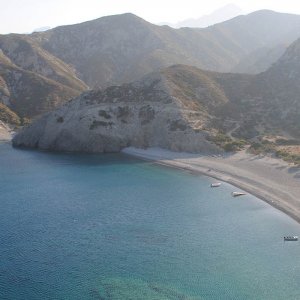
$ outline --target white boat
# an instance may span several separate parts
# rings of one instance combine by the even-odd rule
[[[222,186],[221,185],[221,183],[212,183],[211,186],[213,188]]]
[[[298,236],[285,236],[284,239],[284,241],[298,241]]]
[[[235,197],[246,195],[246,193],[242,192],[232,192],[232,196]]]

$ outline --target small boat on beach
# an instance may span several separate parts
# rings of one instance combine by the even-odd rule
[[[221,185],[221,183],[212,183],[211,186],[213,188],[220,187]]]
[[[285,236],[284,239],[284,241],[298,241],[298,236]]]
[[[246,193],[242,192],[232,192],[232,196],[235,197],[246,195]]]

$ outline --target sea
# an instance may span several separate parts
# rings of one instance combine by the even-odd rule
[[[107,154],[95,155],[45,152],[15,149],[3,142],[0,146],[0,300],[7,300],[114,300],[139,299],[144,300],[245,299],[300,299],[300,242],[284,242],[283,237],[287,235],[300,235],[300,225],[288,216],[251,195],[234,198],[230,193],[239,189],[225,183],[218,188],[210,188],[213,179],[183,171],[162,166],[121,154]]]

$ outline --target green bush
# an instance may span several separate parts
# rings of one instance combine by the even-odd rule
[[[260,142],[256,142],[252,143],[249,149],[250,152],[254,154],[269,153],[271,153],[275,151],[275,145],[271,142],[267,141],[264,141]]]
[[[226,143],[223,148],[226,152],[238,151],[242,150],[247,143],[243,140],[236,140],[238,141],[234,141]]]
[[[294,163],[295,164],[300,165],[300,155],[296,154],[291,154],[287,152],[282,150],[278,150],[278,152],[277,150],[275,154],[276,156],[276,157],[280,158],[288,162]]]
[[[245,146],[248,143],[244,140],[234,140],[228,136],[222,133],[218,133],[217,135],[210,137],[209,141],[210,140],[220,147],[223,148],[226,152],[237,151],[242,150]]]

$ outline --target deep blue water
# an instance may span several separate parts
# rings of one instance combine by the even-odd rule
[[[7,144],[0,144],[0,299],[32,300],[63,299],[81,300],[104,299],[242,299],[300,299],[300,243],[284,243],[282,237],[289,234],[300,234],[300,225],[282,213],[250,195],[233,199],[230,194],[235,188],[227,184],[214,190],[209,187],[212,180],[203,176],[197,176],[181,171],[159,166],[122,155],[83,155],[57,154],[13,149]]]

